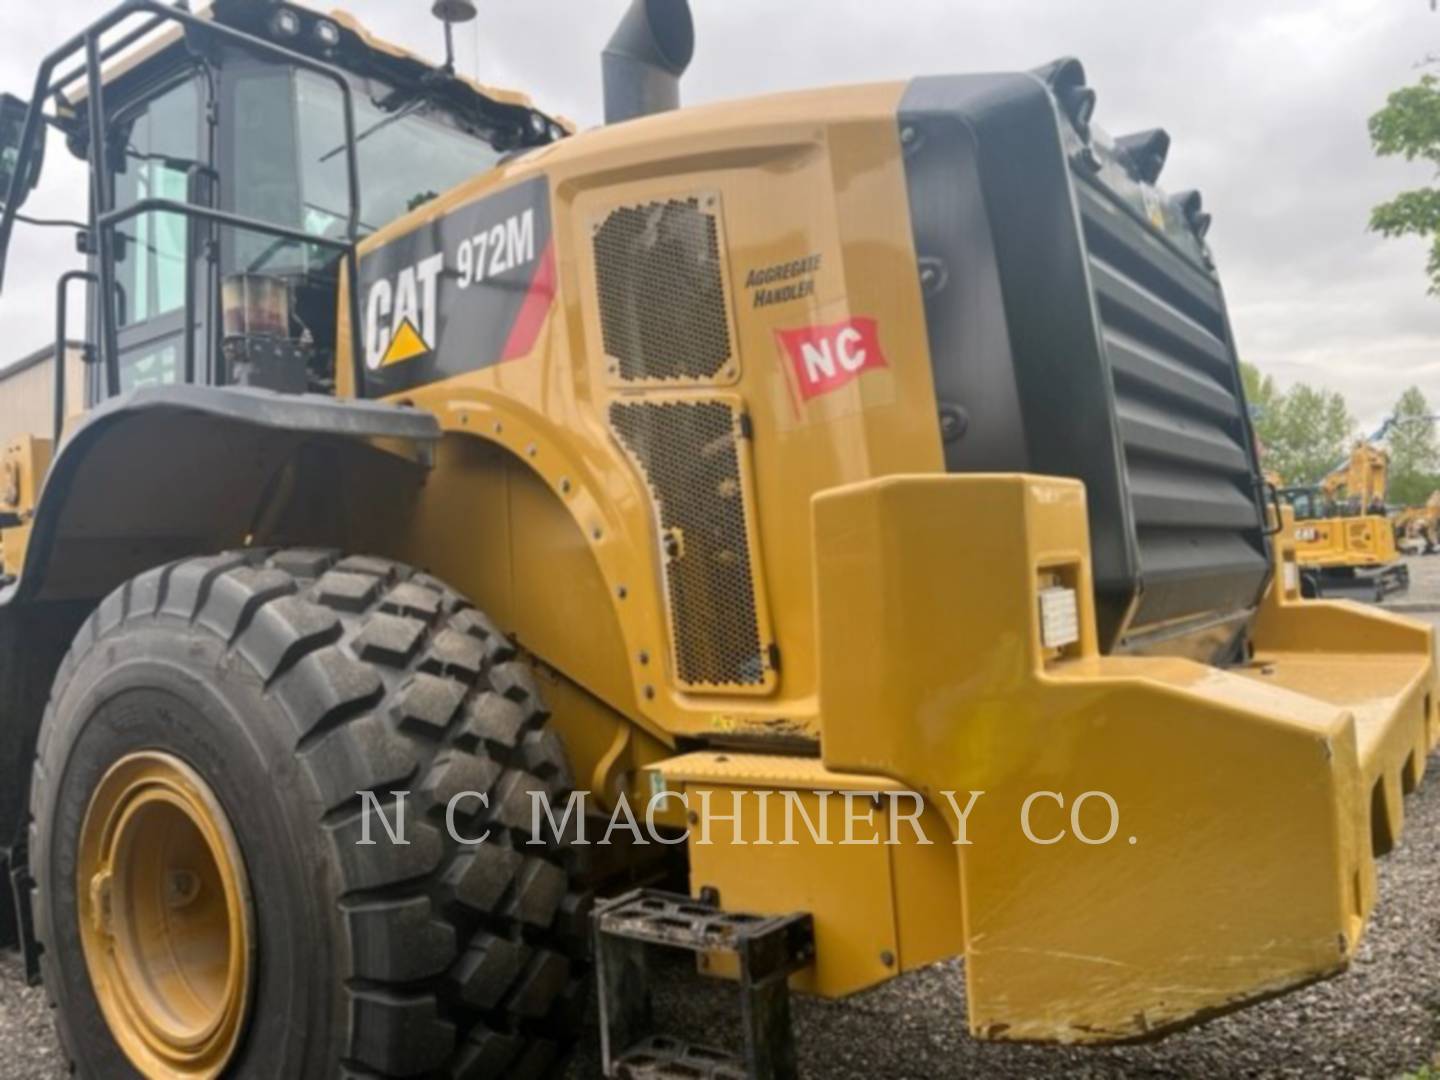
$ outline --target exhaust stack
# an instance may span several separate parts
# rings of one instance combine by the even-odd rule
[[[693,56],[695,43],[694,24],[688,0],[634,0],[602,54],[606,122],[611,124],[677,108],[680,103],[679,83]]]

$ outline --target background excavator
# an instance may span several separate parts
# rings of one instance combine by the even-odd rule
[[[1398,524],[1390,519],[1386,499],[1389,464],[1388,452],[1376,445],[1389,426],[1370,439],[1356,442],[1349,457],[1313,487],[1279,487],[1279,496],[1292,513],[1285,516],[1286,538],[1293,546],[1300,569],[1302,593],[1308,597],[1352,597],[1377,601],[1389,594],[1405,590],[1409,583],[1408,567],[1402,562],[1397,544]]]
[[[1418,546],[1420,553],[1428,555],[1440,552],[1440,491],[1432,492],[1423,505],[1418,507],[1405,507],[1397,513],[1394,520],[1398,536],[1405,543]]]

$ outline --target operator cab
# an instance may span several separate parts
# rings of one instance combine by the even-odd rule
[[[1319,487],[1293,487],[1281,489],[1278,496],[1294,510],[1296,521],[1319,520],[1337,516],[1335,506]]]
[[[107,203],[79,239],[91,270],[88,325],[106,363],[92,365],[87,402],[139,387],[184,382],[249,385],[289,392],[334,392],[337,325],[358,328],[356,297],[341,295],[342,268],[353,263],[355,242],[466,179],[492,168],[511,151],[555,141],[567,131],[520,95],[482,87],[376,40],[344,14],[322,15],[291,4],[221,0],[199,15],[147,1],[91,28],[99,53],[112,59],[98,81],[84,67],[52,81],[44,71],[35,101],[52,105],[44,122],[65,132],[71,152],[88,162]],[[0,110],[0,131],[12,172],[25,152],[13,97],[8,133]],[[90,136],[97,82],[104,124],[102,161]],[[111,348],[97,297],[112,294]],[[6,159],[0,156],[0,201],[5,201]],[[40,164],[26,164],[32,187]],[[9,240],[9,206],[0,248]],[[159,200],[175,209],[145,209]]]

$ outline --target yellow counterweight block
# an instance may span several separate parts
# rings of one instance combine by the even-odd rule
[[[916,475],[866,482],[818,494],[813,506],[822,762],[786,767],[769,758],[726,755],[723,768],[694,754],[663,766],[668,781],[693,788],[786,787],[812,801],[816,790],[915,791],[926,800],[926,820],[949,824],[935,846],[921,847],[906,829],[888,854],[831,851],[800,836],[796,847],[700,847],[692,829],[692,886],[710,886],[748,911],[814,911],[818,958],[806,988],[838,995],[962,948],[966,956],[971,1030],[991,1039],[1099,1042],[1145,1037],[1345,968],[1375,896],[1373,862],[1399,831],[1399,797],[1417,784],[1434,728],[1431,636],[1426,628],[1344,603],[1303,603],[1272,584],[1255,627],[1255,657],[1224,669],[1173,658],[1098,654],[1084,494],[1074,481],[1015,475]],[[1074,594],[1073,631],[1055,639],[1046,600],[1057,590]],[[864,895],[868,930],[855,928],[847,895]]]

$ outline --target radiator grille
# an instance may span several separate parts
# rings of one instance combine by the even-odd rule
[[[772,665],[763,639],[751,553],[739,445],[739,412],[726,402],[615,402],[609,412],[614,430],[645,476],[657,510],[661,534],[678,680],[693,688],[762,687],[768,683]]]
[[[1139,628],[1214,610],[1242,610],[1252,605],[1267,565],[1260,509],[1252,483],[1252,467],[1221,293],[1213,280],[1194,269],[1083,183],[1077,184],[1089,263],[1114,390],[1116,417],[1123,447],[1144,591],[1131,625]]]
[[[719,230],[716,215],[701,208],[698,198],[614,209],[593,236],[597,289],[604,349],[621,381],[702,381],[717,378],[733,356],[721,261]]]

